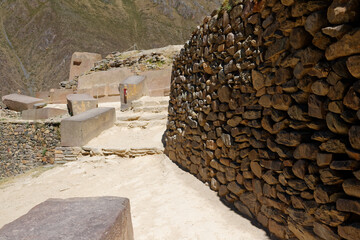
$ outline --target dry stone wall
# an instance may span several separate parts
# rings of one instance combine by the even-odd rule
[[[6,121],[0,122],[0,179],[19,174],[46,163],[54,163],[55,155],[55,148],[60,145],[59,123],[40,123],[19,121],[13,120],[15,121]]]
[[[360,0],[331,0],[315,1],[273,0],[264,1],[236,0],[225,2],[221,10],[204,19],[203,24],[196,29],[175,60],[172,74],[171,93],[167,130],[164,136],[166,154],[175,162],[209,185],[225,201],[233,206],[241,213],[256,220],[279,239],[360,239],[360,27]]]

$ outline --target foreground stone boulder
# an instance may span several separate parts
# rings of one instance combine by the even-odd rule
[[[79,147],[83,146],[87,143],[92,139],[96,137],[103,131],[113,126],[114,126],[116,118],[115,108],[95,108],[72,117],[64,119],[61,122],[60,128],[61,136],[61,145],[68,147]]]
[[[20,112],[24,110],[33,109],[35,104],[40,103],[44,103],[44,100],[42,99],[32,97],[24,95],[18,94],[11,94],[2,97],[2,102],[11,110],[17,111]]]
[[[98,106],[98,100],[87,94],[71,94],[67,96],[67,104],[68,110],[70,115],[73,116],[77,115],[91,109],[99,107]]]
[[[32,209],[26,214],[13,222],[6,225],[0,230],[0,240],[57,240],[113,240],[134,240],[130,209],[130,203],[129,199],[116,197],[98,197],[96,198],[82,198],[60,199],[50,199],[38,205]]]

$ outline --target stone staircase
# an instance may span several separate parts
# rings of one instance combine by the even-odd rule
[[[117,120],[115,125],[119,127],[136,128],[143,128],[143,129],[156,126],[165,126],[167,121],[168,109],[169,97],[147,97],[147,96],[132,102],[130,110],[122,112],[121,111],[117,112]]]
[[[162,135],[166,129],[169,97],[143,97],[140,99],[132,102],[130,110],[125,111],[121,111],[119,105],[112,103],[102,104],[101,107],[115,107],[116,111],[116,119],[115,126],[102,132],[100,135],[81,148],[67,147],[60,147],[56,149],[55,162],[61,164],[78,160],[80,156],[92,155],[116,155],[125,158],[130,158],[149,155],[163,154]]]

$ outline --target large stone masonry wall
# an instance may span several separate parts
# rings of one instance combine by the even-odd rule
[[[166,153],[172,160],[209,185],[225,201],[250,218],[255,219],[277,237],[283,239],[360,239],[360,35],[360,1],[351,0],[315,1],[273,0],[263,1],[239,0],[225,2],[222,9],[205,18],[202,25],[198,27],[175,60],[172,75],[168,125],[165,135]]]
[[[60,140],[59,123],[43,123],[27,122],[14,120],[12,121],[4,121],[0,122],[0,179],[19,174],[45,163],[54,163],[55,157],[55,148],[60,145]]]

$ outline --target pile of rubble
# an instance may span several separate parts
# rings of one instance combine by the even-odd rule
[[[162,69],[166,66],[170,65],[172,63],[172,59],[165,57],[162,53],[153,52],[150,54],[136,54],[132,56],[125,56],[119,52],[114,52],[106,57],[106,58],[94,64],[96,65],[90,71],[105,71],[111,68],[117,68],[126,67],[130,68],[135,72],[141,72],[151,70],[155,70]]]

